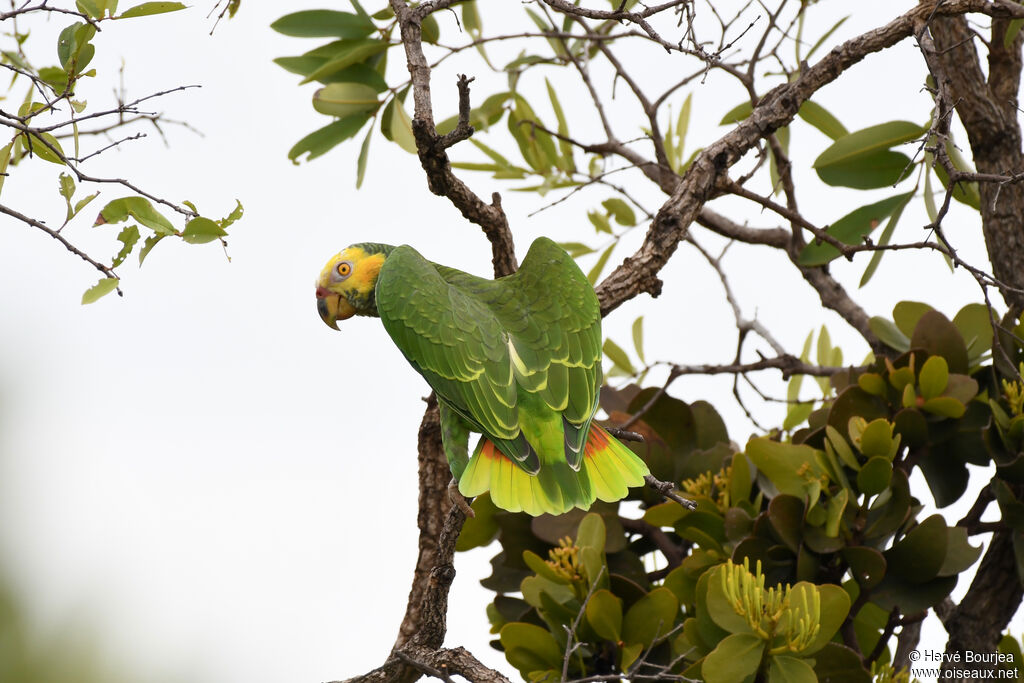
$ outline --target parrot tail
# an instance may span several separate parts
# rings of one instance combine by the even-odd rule
[[[513,512],[526,512],[531,515],[549,514],[560,515],[576,507],[587,510],[596,498],[611,503],[626,497],[629,487],[642,486],[649,470],[642,460],[598,425],[592,423],[584,452],[583,465],[578,472],[573,470],[563,456],[557,460],[542,458],[540,470],[536,475],[531,475],[499,451],[489,439],[482,437],[459,481],[459,490],[464,496],[475,497],[489,490],[492,501],[497,507]]]

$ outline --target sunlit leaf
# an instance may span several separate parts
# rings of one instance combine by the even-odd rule
[[[140,232],[137,226],[132,225],[124,228],[119,234],[117,238],[123,245],[119,252],[116,254],[110,267],[115,268],[124,262],[140,238]]]
[[[806,100],[797,112],[799,117],[833,140],[838,139],[849,134],[848,130],[844,127],[842,123],[823,107],[812,100]]]
[[[335,37],[345,39],[358,39],[370,35],[375,29],[373,23],[366,17],[351,13],[329,10],[307,10],[286,15],[269,25],[272,29],[285,35],[296,37]]]
[[[883,231],[877,240],[877,244],[883,246],[889,244],[897,224],[901,217],[904,209],[912,197],[908,196],[907,201],[897,206],[890,217]],[[880,250],[873,253],[870,261],[863,274],[858,287],[863,287],[868,283],[878,267],[885,252]]]
[[[84,305],[92,303],[113,291],[117,288],[119,281],[117,278],[101,278],[97,284],[91,287],[83,294],[81,303]]]
[[[617,344],[609,338],[606,338],[603,346],[603,350],[605,354],[613,364],[628,374],[635,374],[635,369],[626,352]]]
[[[616,245],[614,241],[600,256],[598,260],[587,274],[588,279],[592,285],[595,285],[600,276]]]
[[[297,163],[303,154],[308,154],[305,160],[312,160],[322,155],[345,140],[351,138],[359,131],[369,118],[369,114],[364,113],[344,118],[327,125],[305,136],[288,151],[288,158]]]
[[[130,8],[114,18],[119,19],[160,14],[186,9],[186,5],[179,2],[146,2]]]

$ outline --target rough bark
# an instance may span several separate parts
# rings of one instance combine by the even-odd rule
[[[930,27],[944,75],[948,78],[956,111],[965,128],[978,172],[1008,176],[1024,171],[1017,95],[1021,76],[1021,37],[1019,33],[1009,45],[1003,45],[1009,20],[994,17],[988,45],[988,79],[983,73],[973,34],[964,17],[934,17]],[[993,274],[998,280],[1020,291],[1004,291],[1004,299],[1018,310],[1024,310],[1024,225],[1020,219],[1024,214],[1024,183],[980,183],[982,227]]]
[[[1024,590],[1017,573],[1015,555],[1010,531],[1002,531],[994,534],[969,590],[960,603],[944,621],[949,635],[945,652],[949,654],[960,653],[961,662],[955,664],[948,662],[944,663],[942,680],[959,681],[973,680],[980,677],[964,678],[945,678],[953,675],[953,671],[973,670],[980,672],[996,669],[994,664],[964,663],[965,652],[980,653],[994,653],[1003,632],[1020,605]]]

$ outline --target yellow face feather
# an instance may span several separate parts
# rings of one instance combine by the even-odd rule
[[[377,315],[373,306],[373,294],[377,279],[386,258],[384,253],[369,253],[359,246],[351,246],[340,252],[330,259],[322,271],[317,284],[318,309],[323,320],[329,326],[337,330],[336,321],[346,319],[356,314]]]

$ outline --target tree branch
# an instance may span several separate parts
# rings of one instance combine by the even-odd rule
[[[434,124],[430,86],[430,68],[423,53],[420,20],[428,13],[447,6],[447,2],[426,2],[413,9],[403,0],[389,0],[398,20],[404,49],[413,87],[414,111],[412,127],[420,162],[427,176],[429,190],[435,194],[446,197],[467,219],[481,227],[492,246],[492,261],[498,276],[514,273],[517,267],[511,232],[497,192],[493,194],[491,204],[487,204],[453,173],[445,149],[472,134],[472,129],[469,125],[469,79],[462,75],[458,82],[460,110],[460,124],[452,137],[439,135]]]

